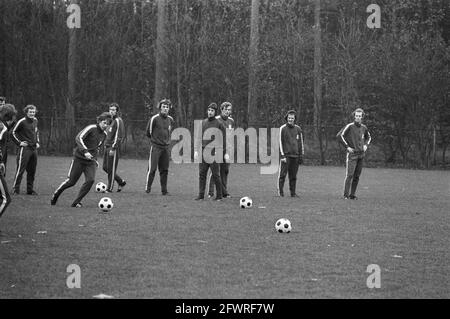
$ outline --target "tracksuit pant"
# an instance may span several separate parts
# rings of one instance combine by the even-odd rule
[[[359,182],[359,178],[361,174],[363,166],[364,154],[353,154],[347,153],[346,166],[346,176],[344,186],[344,196],[348,197],[349,196],[355,196],[357,186]],[[349,193],[350,190],[350,195]]]
[[[160,147],[152,145],[150,149],[150,153],[149,157],[146,184],[146,191],[150,191],[152,186],[156,171],[158,169],[160,174],[160,178],[161,190],[163,194],[167,194],[167,184],[169,164],[170,156],[168,147]]]
[[[14,181],[13,186],[14,192],[19,192],[21,183],[22,177],[25,171],[27,172],[27,192],[32,192],[33,190],[35,176],[37,164],[37,151],[35,147],[25,146],[27,147],[20,147],[18,152],[16,161],[17,163],[17,167]]]
[[[224,163],[219,163],[219,170],[220,180],[222,188],[222,195],[225,196],[229,195],[229,194],[227,190],[227,183],[229,171],[230,163]],[[214,188],[215,184],[211,183],[212,173],[211,171],[208,171],[207,184],[209,188],[208,194],[212,196],[214,195]]]
[[[114,150],[113,155],[109,154],[112,149],[111,147],[105,147],[104,155],[103,160],[103,169],[108,175],[108,179],[107,190],[112,191],[114,186],[114,181],[116,181],[119,185],[123,186],[124,180],[116,173],[119,160],[119,150]]]
[[[279,175],[278,182],[278,191],[280,196],[285,195],[283,190],[286,177],[288,174],[289,182],[289,187],[291,195],[296,195],[296,188],[297,176],[299,165],[299,157],[286,157],[286,162],[280,161]]]
[[[211,163],[207,163],[203,161],[199,164],[199,197],[204,197],[206,185],[206,181],[208,169],[211,169],[213,181],[216,187],[217,192],[216,199],[221,199],[222,197],[222,189],[219,172],[220,171],[219,164],[215,162]]]
[[[87,194],[90,190],[95,180],[95,176],[97,165],[95,161],[91,160],[83,160],[78,158],[74,158],[69,169],[68,178],[58,187],[54,193],[54,198],[56,199],[60,196],[62,192],[68,188],[73,187],[77,182],[83,173],[85,177],[85,181],[82,185],[77,197],[73,202],[72,207],[81,202],[81,201]]]
[[[4,176],[0,174],[0,218],[6,210],[11,201],[11,197],[10,197],[7,185]]]

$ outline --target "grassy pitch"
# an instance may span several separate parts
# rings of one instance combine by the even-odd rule
[[[345,171],[343,167],[301,167],[298,174],[298,199],[276,197],[277,175],[260,175],[258,165],[232,165],[229,177],[229,190],[233,198],[217,202],[207,200],[200,202],[192,201],[198,192],[198,168],[196,164],[171,165],[169,172],[169,196],[161,196],[158,175],[151,194],[144,193],[147,160],[121,160],[118,172],[128,183],[123,192],[108,194],[116,207],[108,214],[101,214],[97,207],[98,200],[105,195],[91,191],[84,200],[82,210],[69,207],[84,178],[74,187],[63,193],[56,206],[49,206],[51,194],[65,178],[70,164],[70,158],[39,157],[36,183],[37,197],[22,195],[13,197],[13,202],[0,221],[0,298],[88,298],[101,293],[122,298],[450,298],[450,287],[448,238],[450,233],[450,173],[445,171],[424,171],[364,168],[361,178],[357,201],[342,200],[341,195]],[[81,270],[81,288],[69,289],[66,284],[69,264],[78,264]],[[381,272],[381,288],[368,289],[366,282],[371,274],[365,271],[370,264],[379,265]],[[283,216],[292,222],[293,231],[289,234],[275,233],[274,223]],[[239,198],[248,195],[253,199],[253,209],[239,209]],[[7,182],[11,188],[16,160],[12,155],[8,164]],[[106,175],[99,169],[96,181],[106,182]]]

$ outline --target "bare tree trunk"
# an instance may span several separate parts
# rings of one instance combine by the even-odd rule
[[[321,121],[322,105],[322,70],[321,47],[322,49],[321,34],[320,16],[321,8],[321,0],[315,0],[315,11],[314,18],[315,16],[314,35],[314,124],[315,132],[317,136],[319,144],[320,156],[320,164],[323,165],[325,164],[325,160],[322,139],[322,125]]]
[[[77,44],[77,28],[69,28],[69,36],[68,59],[68,94],[66,100],[66,104],[65,115],[67,126],[66,125],[67,141],[72,139],[75,132],[75,108],[76,86],[76,64],[77,54],[76,50]],[[78,0],[71,0],[71,4],[78,4]],[[66,143],[71,147],[73,143]]]
[[[155,66],[155,83],[154,106],[154,110],[156,114],[158,112],[157,107],[159,101],[163,98],[167,97],[168,91],[168,60],[167,29],[167,12],[168,8],[167,4],[167,0],[157,0],[157,8],[158,12],[157,17],[157,30]]]
[[[248,98],[248,102],[247,115],[245,121],[249,127],[250,126],[255,125],[257,120],[257,82],[258,60],[259,27],[259,14],[260,0],[252,0],[251,7],[251,25],[250,36],[249,59],[249,75]]]

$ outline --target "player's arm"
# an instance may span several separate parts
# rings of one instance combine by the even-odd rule
[[[282,161],[285,161],[284,144],[285,138],[284,133],[284,129],[285,125],[283,125],[280,127],[279,138],[279,146],[281,158]]]
[[[36,118],[36,129],[35,127],[36,141],[37,145],[36,145],[39,149],[40,145],[40,133],[38,127],[38,121]]]
[[[20,138],[20,133],[22,129],[23,124],[21,123],[23,122],[25,118],[23,118],[16,123],[12,130],[11,135],[13,139],[13,140],[18,146],[22,146],[21,143],[27,143]]]
[[[346,151],[353,152],[353,148],[350,147],[348,142],[345,137],[347,132],[348,132],[351,125],[351,123],[345,126],[342,131],[339,135],[339,140],[343,146],[348,150]]]
[[[364,151],[366,151],[371,141],[371,136],[367,128],[367,126],[364,134]]]
[[[146,136],[149,138],[151,138],[155,123],[154,118],[155,120],[156,115],[154,116],[152,116],[147,125],[146,130]]]
[[[4,124],[0,122],[0,142],[3,142],[6,138],[7,128]],[[0,163],[3,163],[3,155],[1,147],[0,148]]]
[[[78,133],[75,139],[77,145],[81,152],[82,152],[88,159],[90,154],[88,149],[85,143],[85,139],[91,134],[93,129],[97,129],[95,125],[91,125],[86,127],[83,130]]]
[[[114,137],[114,141],[112,145],[112,149],[115,150],[120,147],[122,141],[124,136],[124,129],[122,120],[119,118],[117,118],[113,121],[112,126],[112,130],[115,132]],[[104,142],[103,140],[102,144]]]
[[[299,150],[301,150],[301,154],[299,155],[303,156],[304,154],[304,141],[302,131],[302,130],[299,126],[299,137],[300,137],[298,141],[299,145]]]

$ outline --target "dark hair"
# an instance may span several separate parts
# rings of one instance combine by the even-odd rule
[[[35,105],[30,104],[26,106],[23,110],[23,111],[26,115],[30,109],[35,109],[37,113],[37,109]]]
[[[97,119],[97,123],[99,123],[105,120],[108,120],[108,123],[111,123],[112,119],[112,118],[109,112],[104,112],[98,116]]]
[[[0,106],[0,120],[5,121],[10,121],[15,119],[17,112],[13,104],[5,104]]]
[[[5,103],[6,103],[6,98],[2,96],[0,96],[0,102]]]
[[[214,103],[210,103],[207,108],[207,109],[211,108],[214,109],[215,113],[217,114],[218,107],[216,103],[212,102]]]
[[[109,108],[114,107],[116,108],[117,113],[120,112],[120,108],[118,103],[114,102],[112,102],[111,104],[110,102]]]
[[[286,113],[285,118],[286,122],[287,121],[288,115],[292,114],[296,117],[294,118],[297,119],[297,112],[294,110],[290,110]]]
[[[160,109],[163,104],[166,105],[168,105],[170,109],[172,106],[172,102],[168,99],[165,98],[161,100],[158,104],[158,109]]]

